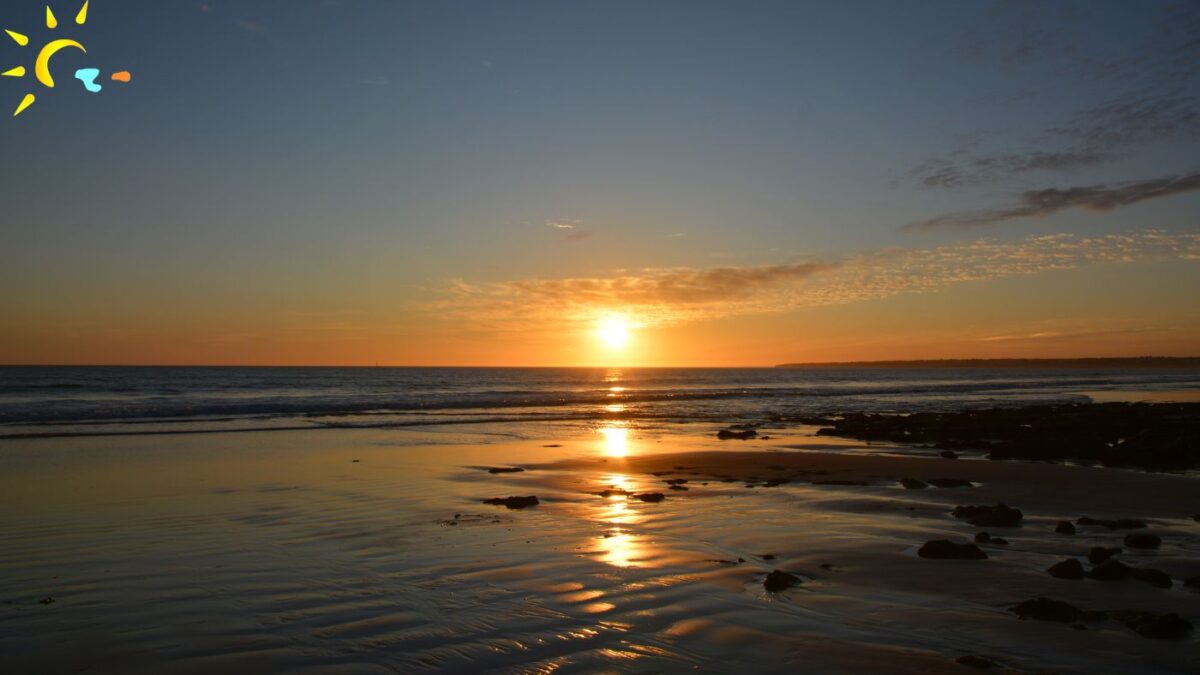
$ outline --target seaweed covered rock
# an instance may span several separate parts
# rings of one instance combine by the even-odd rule
[[[1029,619],[1065,623],[1072,623],[1086,617],[1089,613],[1070,604],[1044,597],[1040,597],[1022,602],[1009,609],[1018,615],[1020,619],[1025,620]]]
[[[780,592],[792,586],[800,584],[802,580],[796,576],[779,570],[775,570],[768,574],[764,581],[764,586],[767,591],[774,593]]]
[[[535,506],[540,503],[538,497],[534,496],[510,496],[508,497],[483,500],[483,504],[496,505],[502,505],[509,509],[522,509],[531,506]]]

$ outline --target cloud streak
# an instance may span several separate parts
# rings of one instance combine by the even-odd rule
[[[765,266],[649,269],[603,277],[528,279],[482,283],[457,280],[424,305],[426,311],[471,324],[474,328],[499,332],[584,327],[612,312],[624,313],[644,326],[668,325],[705,319],[778,312],[882,299],[906,293],[935,291],[956,284],[1108,264],[1158,259],[1200,260],[1200,234],[1145,231],[1124,235],[1086,236],[1063,234],[1032,237],[1013,242],[980,240],[924,249],[889,249],[857,254],[836,260]]]
[[[1200,172],[1154,179],[1129,182],[1113,185],[1098,185],[1060,189],[1031,190],[1022,193],[1017,204],[1011,207],[951,214],[904,225],[901,230],[916,231],[977,228],[1019,218],[1048,216],[1070,208],[1075,208],[1097,212],[1104,212],[1145,201],[1200,190]]]

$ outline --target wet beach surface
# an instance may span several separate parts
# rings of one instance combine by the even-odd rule
[[[1042,596],[1088,611],[1136,610],[1200,621],[1200,591],[1184,583],[1200,573],[1200,487],[1194,476],[1050,464],[940,458],[936,452],[815,436],[815,428],[794,428],[749,441],[718,441],[713,425],[613,422],[467,426],[440,430],[347,430],[134,438],[41,439],[6,443],[0,456],[0,666],[6,672],[349,672],[701,672],[751,665],[759,672],[970,672],[974,656],[997,664],[990,672],[1192,672],[1199,644],[1195,630],[1177,639],[1149,639],[1113,617],[1066,622],[1020,620],[1011,607]],[[1135,579],[1057,579],[1045,570],[1068,557],[1093,570],[1088,554],[1095,547],[1120,547],[1122,564],[1165,572],[1170,589]],[[1018,527],[979,527],[951,514],[956,506],[1001,504],[1022,509]],[[987,559],[930,559],[917,552],[929,540],[969,544],[983,531],[1008,543],[976,543]],[[1147,527],[1134,530],[1077,523],[1080,518],[1142,520]],[[1157,549],[1134,549],[1123,544],[1131,532],[1160,536]],[[772,593],[763,584],[775,569],[794,576],[796,584]],[[511,509],[482,500],[537,495],[537,505]],[[906,489],[904,477],[927,483],[923,489]],[[1056,531],[1063,520],[1073,523],[1074,535]]]

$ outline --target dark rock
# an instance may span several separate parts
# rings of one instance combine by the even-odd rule
[[[934,540],[926,543],[919,549],[918,554],[921,558],[943,559],[979,560],[988,558],[986,553],[973,543],[955,543],[948,540]]]
[[[773,560],[776,558],[775,554],[763,554],[759,556],[762,560],[767,561]]]
[[[1071,535],[1076,534],[1076,529],[1074,525],[1068,521],[1059,521],[1055,531],[1060,534],[1067,534]]]
[[[615,489],[607,489],[594,493],[592,493],[605,499],[617,496],[621,496],[628,497],[633,495],[626,490],[613,488]]]
[[[940,453],[940,457],[947,459],[958,459],[959,455],[952,451],[947,450]]]
[[[1171,588],[1173,583],[1169,575],[1157,569],[1145,568],[1133,568],[1130,573],[1132,577],[1152,585],[1159,588]]]
[[[742,431],[735,431],[728,429],[723,429],[717,432],[718,439],[723,440],[748,440],[757,437],[757,433],[754,429],[749,429]]]
[[[495,467],[487,469],[490,474],[498,474],[517,473],[524,472],[525,469],[517,467]]]
[[[944,413],[918,413],[907,415],[849,413],[829,421],[817,434],[914,445],[935,446],[949,457],[962,450],[985,450],[992,460],[1055,461],[1069,459],[1115,467],[1141,468],[1159,471],[1174,471],[1200,467],[1200,403],[1104,403],[1100,404],[1055,404]]]
[[[688,487],[681,485],[670,485],[669,489],[677,491],[688,491],[689,489]]]
[[[1063,579],[1069,579],[1074,580],[1083,579],[1085,575],[1085,571],[1080,561],[1074,558],[1069,558],[1054,564],[1046,571],[1053,577]]]
[[[780,592],[794,585],[799,585],[802,581],[799,577],[779,570],[773,570],[765,579],[763,584],[767,591],[775,593]]]
[[[1100,526],[1105,527],[1111,530],[1116,529],[1142,529],[1147,527],[1146,523],[1142,521],[1134,519],[1096,519],[1084,516],[1076,520],[1077,524],[1088,526]]]
[[[1019,509],[1012,508],[1002,504],[992,506],[956,506],[952,513],[957,518],[965,519],[973,525],[984,527],[1017,527],[1021,522],[1023,515]]]
[[[1008,545],[1009,542],[1005,539],[1000,537],[991,537],[988,543],[995,545]]]
[[[1128,534],[1124,539],[1124,545],[1130,548],[1149,549],[1158,549],[1161,543],[1161,538],[1157,535],[1145,533]]]
[[[836,486],[869,486],[869,482],[850,480],[822,480],[820,481],[813,481],[813,485]]]
[[[47,605],[52,604],[57,601],[52,597],[45,597],[38,602],[43,605]]]
[[[663,482],[669,485],[685,485],[690,481],[687,479],[668,479]]]
[[[1114,556],[1121,553],[1123,549],[1119,548],[1097,547],[1093,547],[1089,552],[1088,557],[1089,561],[1094,565],[1100,564]]]
[[[1121,580],[1129,577],[1131,572],[1132,568],[1114,559],[1110,559],[1094,567],[1086,574],[1089,578],[1108,581],[1111,580]]]
[[[665,499],[665,495],[662,493],[643,493],[635,495],[635,498],[643,502],[650,503],[656,503],[661,502]]]
[[[1023,620],[1029,619],[1067,623],[1072,623],[1084,617],[1085,612],[1079,608],[1064,602],[1054,600],[1044,597],[1038,598],[1022,602],[1009,609]]]
[[[902,486],[907,489],[913,490],[926,488],[927,484],[925,482],[918,479],[905,477],[899,481]]]
[[[977,543],[989,543],[991,539],[991,535],[987,532],[980,532],[975,535],[974,540]]]
[[[957,479],[936,478],[934,479],[929,479],[928,483],[936,487],[943,488],[973,487],[972,481]]]
[[[761,487],[767,488],[771,488],[780,486],[781,485],[786,484],[790,481],[784,477],[779,479],[774,479],[768,480],[762,483]]]
[[[975,655],[963,655],[954,661],[959,664],[979,669],[988,669],[996,666],[996,663],[987,658]]]
[[[1111,613],[1112,618],[1127,626],[1143,637],[1151,639],[1177,639],[1185,637],[1193,630],[1193,624],[1174,613],[1159,615],[1142,611],[1121,611]]]
[[[496,505],[502,505],[509,509],[522,509],[531,506],[537,506],[540,502],[536,496],[511,496],[509,497],[483,500],[483,504]]]

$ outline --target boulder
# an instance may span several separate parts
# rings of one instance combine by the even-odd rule
[[[748,440],[757,437],[757,433],[754,429],[749,429],[741,431],[736,431],[728,429],[723,429],[717,432],[718,439],[723,440]]]
[[[955,543],[948,540],[934,540],[926,543],[919,549],[918,554],[921,558],[942,559],[977,560],[987,559],[988,555],[973,543]]]
[[[1114,559],[1110,559],[1094,567],[1086,574],[1089,578],[1108,581],[1125,579],[1131,575],[1132,568]]]
[[[1159,588],[1171,588],[1173,583],[1169,575],[1160,570],[1148,568],[1132,568],[1130,574],[1130,576]]]
[[[1072,623],[1079,620],[1085,616],[1084,610],[1067,603],[1044,597],[1040,597],[1022,602],[1009,609],[1018,615],[1020,619],[1025,620],[1029,619],[1065,623]]]
[[[918,479],[906,477],[899,481],[902,486],[906,489],[914,490],[927,488],[927,484],[925,482]]]

